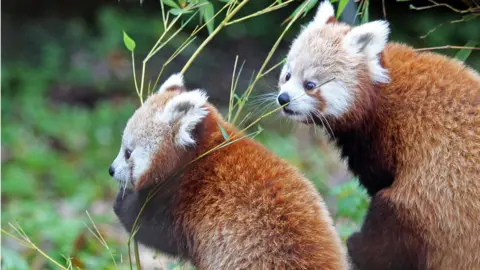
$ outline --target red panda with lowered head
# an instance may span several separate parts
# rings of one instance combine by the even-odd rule
[[[335,20],[333,6],[326,0],[320,6],[313,21],[308,24],[293,42],[280,77],[278,103],[285,106],[281,114],[296,121],[324,126],[329,136],[339,147],[351,170],[373,198],[361,231],[352,235],[347,242],[349,254],[355,267],[362,269],[480,269],[480,145],[480,75],[457,60],[429,52],[419,52],[405,45],[387,42],[389,27],[386,21],[376,21],[353,27]]]
[[[245,136],[224,120],[214,107],[207,102],[207,97],[202,90],[185,91],[181,75],[173,75],[131,117],[124,131],[120,151],[108,172],[123,185],[114,204],[114,211],[125,228],[131,232],[140,210],[146,204],[139,218],[139,229],[135,235],[135,239],[148,246],[190,261],[200,269],[348,269],[346,255],[324,203],[312,184],[290,165],[250,138],[244,138],[196,160],[200,156],[225,141],[219,125],[234,139]],[[154,190],[158,190],[157,194],[147,203],[148,194]],[[170,177],[181,169],[181,173],[175,178]],[[125,189],[128,184],[134,189]]]

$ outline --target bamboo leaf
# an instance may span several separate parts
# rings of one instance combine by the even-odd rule
[[[222,134],[222,135],[226,141],[230,139],[230,137],[223,127],[222,127],[220,123],[217,122],[217,123]]]
[[[129,51],[133,52],[136,46],[136,44],[134,40],[129,36],[128,35],[124,30],[123,32],[123,37],[124,43],[126,47]]]
[[[315,7],[318,2],[318,0],[312,0],[314,1],[310,0],[310,1],[307,0],[305,10],[304,8],[303,14],[304,12],[303,16],[305,16],[311,9]]]
[[[172,0],[159,0],[161,1],[165,4],[173,8],[181,9],[180,8],[180,6]]]
[[[302,4],[297,7],[289,17],[287,20],[290,20],[294,18],[299,11],[303,9],[303,16],[305,16],[308,12],[310,10],[318,3],[318,0],[305,0]],[[304,7],[305,5],[305,9]]]
[[[211,34],[213,32],[214,28],[214,17],[213,19],[214,13],[214,8],[212,4],[213,3],[207,2],[208,3],[200,7],[202,15],[207,27],[208,31]]]
[[[183,14],[185,14],[193,12],[192,10],[181,9],[173,8],[169,10],[170,13],[176,16]]]
[[[238,101],[236,102],[240,102],[241,100],[241,98],[236,94],[234,94],[234,98]]]
[[[472,51],[472,49],[469,49],[465,48],[460,50],[456,53],[455,58],[457,58],[459,60],[464,62],[468,58]],[[465,45],[465,47],[474,47],[476,46],[478,42],[476,41],[468,41]]]
[[[362,25],[363,24],[368,22],[369,20],[369,2],[368,0],[363,4],[365,5],[361,20]]]
[[[340,0],[338,5],[336,17],[339,18],[343,12],[349,1],[350,0]]]

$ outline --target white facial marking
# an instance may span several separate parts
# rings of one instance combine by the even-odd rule
[[[388,71],[381,66],[380,61],[380,54],[383,50],[388,40],[388,36],[390,31],[387,21],[374,21],[353,28],[344,38],[342,46],[346,52],[353,55],[360,54],[364,54],[367,58],[372,80],[376,82],[386,83],[390,80],[388,75]]]
[[[130,136],[132,134],[124,134],[123,141],[119,152],[112,165],[114,169],[114,173],[113,178],[120,182],[122,186],[126,186],[130,183],[136,182],[148,169],[150,167],[152,155],[148,150],[140,146],[132,147],[134,138]],[[130,157],[127,159],[126,153],[127,149],[131,152]]]
[[[296,114],[289,114],[282,111],[282,114],[289,117],[294,120],[303,120],[310,115],[315,114],[318,109],[317,107],[318,103],[316,99],[307,95],[301,84],[293,78],[281,86],[281,90],[279,94],[286,93],[289,95],[291,102],[285,107]],[[331,81],[321,86],[313,91],[319,91],[320,95],[324,98],[326,104],[324,109],[321,113],[325,116],[341,117],[348,109],[353,99],[351,94],[345,86],[339,81]]]
[[[285,93],[289,94],[290,102],[281,113],[294,120],[306,120],[312,115],[319,114],[335,118],[339,118],[346,114],[354,104],[358,88],[361,82],[359,77],[358,68],[368,67],[372,83],[389,83],[388,71],[381,66],[381,54],[386,46],[389,30],[388,22],[376,21],[352,28],[346,24],[338,23],[326,24],[336,14],[331,3],[327,0],[320,4],[313,21],[307,25],[293,42],[288,55],[288,59],[282,71],[279,87],[279,95]],[[290,79],[286,81],[287,70],[291,74]],[[309,82],[315,83],[317,87],[311,91],[312,86]],[[325,84],[326,79],[335,79]]]
[[[180,73],[176,73],[172,75],[159,87],[158,93],[161,93],[165,91],[169,88],[174,87],[184,87],[183,75]]]
[[[336,81],[332,81],[320,87],[320,93],[325,100],[326,105],[324,112],[321,112],[326,116],[330,116],[339,117],[343,115],[348,109],[353,99],[347,88],[343,86],[341,82]]]
[[[132,175],[135,180],[140,178],[149,168],[151,164],[151,160],[152,158],[150,154],[144,149],[142,147],[138,147],[132,154],[133,155],[129,158],[133,160],[133,165],[134,163],[133,171]]]
[[[279,95],[284,94],[282,93],[287,93],[290,99],[290,103],[284,107],[299,114],[307,114],[314,110],[317,103],[315,99],[307,95],[306,94],[302,83],[296,78],[292,77],[292,78],[282,85],[281,84]],[[277,101],[278,104],[278,98]]]
[[[322,25],[326,24],[329,19],[333,16],[334,17],[335,16],[334,11],[334,9],[330,1],[326,0],[321,3],[318,8],[315,16],[313,22],[314,23],[318,25]]]
[[[114,161],[113,160],[112,166],[114,169],[114,173],[113,178],[120,182],[120,183],[124,183],[128,182],[129,178],[129,172],[130,170],[129,165],[126,161],[124,157],[124,150],[125,152],[123,145],[122,145],[118,154]]]
[[[164,154],[164,150],[172,149],[169,144],[174,143],[177,146],[184,147],[196,143],[192,136],[192,132],[196,125],[208,114],[208,110],[205,106],[208,98],[203,91],[197,90],[186,92],[181,74],[174,74],[161,86],[159,91],[151,96],[141,107],[137,109],[126,125],[124,132],[120,149],[118,154],[112,164],[113,176],[124,188],[134,186],[137,181],[147,172],[152,165],[154,156],[160,154]],[[168,95],[163,95],[162,93],[172,87],[177,87],[181,90],[172,97]],[[172,165],[172,163],[165,164],[167,171]],[[126,149],[130,151],[126,155]]]

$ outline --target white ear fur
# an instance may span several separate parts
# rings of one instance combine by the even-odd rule
[[[175,97],[170,101],[167,104],[161,116],[162,120],[170,124],[176,121],[179,121],[179,125],[175,135],[175,140],[178,146],[186,146],[195,144],[195,141],[190,134],[195,127],[208,113],[207,109],[203,107],[206,103],[208,98],[203,90],[196,90],[183,93]]]
[[[314,18],[314,23],[317,25],[323,25],[327,23],[327,22],[332,16],[335,17],[335,14],[334,9],[332,5],[329,0],[326,0],[321,3],[320,4],[317,10],[316,14]]]
[[[343,41],[343,47],[345,51],[351,54],[364,54],[367,58],[369,62],[369,65],[373,80],[379,82],[389,82],[388,72],[380,64],[379,54],[383,51],[388,40],[388,36],[390,31],[388,22],[384,21],[374,21],[353,28],[350,32],[347,33]]]
[[[390,31],[387,21],[374,21],[369,23],[368,23],[355,27],[349,32],[345,36],[343,43],[344,48],[349,52],[354,54],[357,53],[363,53],[370,58],[377,57],[380,52],[382,52],[388,40],[388,35]]]
[[[176,74],[172,74],[160,87],[158,91],[158,93],[161,93],[165,91],[170,88],[174,87],[178,87],[183,88],[184,86],[183,75],[180,73],[174,73]]]

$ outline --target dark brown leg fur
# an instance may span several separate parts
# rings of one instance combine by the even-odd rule
[[[360,232],[354,233],[347,241],[348,251],[355,269],[368,270],[393,270],[426,269],[426,249],[424,243],[419,237],[415,236],[416,231],[414,230],[398,217],[398,213],[389,201],[381,196],[382,192],[380,191],[373,197],[365,220]]]

